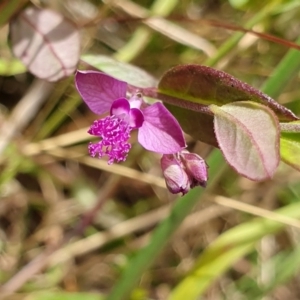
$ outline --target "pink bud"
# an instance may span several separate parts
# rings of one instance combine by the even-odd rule
[[[192,188],[199,186],[205,187],[208,179],[208,175],[207,166],[205,162],[199,155],[184,150],[178,153],[167,155],[163,155],[161,159],[161,165],[166,184],[170,192],[174,194],[181,192],[184,195]]]
[[[188,174],[192,181],[190,184],[191,188],[192,188],[199,185],[206,188],[206,184],[208,179],[208,170],[207,172],[208,167],[205,161],[198,155],[194,153],[189,153],[189,152],[185,150],[183,151],[182,151],[180,155],[182,164],[184,165],[186,169],[186,173]]]
[[[181,163],[179,159],[177,159],[175,155],[171,154],[172,155],[163,155],[161,159],[161,166],[166,183],[167,187],[171,193],[176,194],[182,192],[183,195],[187,193],[190,189],[190,179],[186,172],[184,167]]]

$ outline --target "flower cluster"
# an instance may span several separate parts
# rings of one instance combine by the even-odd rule
[[[106,114],[106,116],[94,121],[88,132],[92,135],[101,139],[95,143],[90,143],[88,148],[91,156],[101,158],[104,156],[108,156],[108,164],[125,161],[131,146],[129,142],[130,136],[132,130],[138,130],[138,142],[147,150],[163,154],[161,164],[168,188],[173,193],[181,192],[184,194],[191,188],[198,185],[205,186],[207,175],[205,162],[195,154],[189,153],[183,150],[186,146],[182,130],[178,122],[168,110],[159,102],[150,105],[145,102],[141,94],[137,92],[127,98],[127,83],[114,78],[104,73],[95,71],[77,71],[75,77],[75,84],[78,91],[84,101],[93,112],[98,115],[102,115]]]
[[[163,155],[161,159],[161,165],[166,184],[170,192],[174,194],[179,193],[185,194],[192,188],[199,186],[205,187],[208,179],[208,173],[207,166],[204,160],[197,154],[188,152],[187,150],[184,150],[179,153],[171,155]]]

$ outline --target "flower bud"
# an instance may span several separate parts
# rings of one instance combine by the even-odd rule
[[[208,179],[208,173],[207,169],[208,167],[205,161],[198,155],[184,150],[179,153],[167,155],[163,155],[161,159],[161,165],[166,184],[170,192],[174,194],[179,193],[185,194],[192,188],[199,186],[205,187]]]
[[[163,155],[161,159],[161,166],[166,183],[167,188],[168,188],[171,193],[176,194],[182,192],[183,195],[187,193],[190,189],[190,179],[186,172],[184,167],[181,163],[180,159],[176,158],[176,156],[172,154],[170,155]]]
[[[198,155],[194,153],[191,153],[185,150],[183,151],[182,151],[180,155],[182,164],[184,165],[186,169],[186,173],[187,173],[191,180],[190,184],[191,188],[192,188],[199,185],[206,188],[206,184],[208,179],[208,167],[205,161]]]

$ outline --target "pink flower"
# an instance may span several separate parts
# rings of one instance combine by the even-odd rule
[[[96,143],[89,143],[89,152],[92,157],[98,156],[100,158],[107,154],[109,159],[107,163],[111,164],[115,161],[119,162],[126,160],[127,155],[131,147],[128,141],[132,130],[138,129],[138,141],[145,149],[163,154],[172,154],[180,151],[186,146],[182,131],[178,122],[163,105],[159,102],[149,105],[144,102],[141,94],[137,93],[126,99],[127,83],[116,79],[106,74],[95,71],[77,71],[75,78],[75,84],[78,91],[84,101],[94,113],[100,115],[110,113],[107,117],[94,121],[88,132],[92,135],[99,137],[100,141]]]

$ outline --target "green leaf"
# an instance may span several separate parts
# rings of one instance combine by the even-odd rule
[[[280,153],[282,161],[294,168],[300,171],[300,158],[299,160],[300,154],[300,121],[294,121],[296,122],[292,122],[280,124],[281,126],[280,149]]]
[[[106,73],[120,80],[127,82],[128,84],[143,88],[148,87],[152,87],[157,85],[156,79],[147,73],[143,70],[130,64],[120,62],[109,57],[103,55],[91,54],[81,55],[81,60],[97,69]]]
[[[300,171],[300,163],[299,159],[300,155],[300,121],[293,121],[295,122],[283,123],[280,124],[281,128],[280,149],[280,151],[281,159],[286,163],[295,169]]]
[[[160,93],[175,97],[180,99],[184,102],[184,106],[188,108],[188,102],[192,102],[206,105],[215,104],[219,106],[234,102],[243,101],[251,101],[263,104],[272,109],[276,114],[280,121],[293,121],[299,119],[291,111],[278,103],[270,97],[249,85],[224,72],[209,67],[198,65],[183,65],[172,68],[165,73],[159,83],[158,89]]]
[[[168,300],[178,300],[185,299],[194,300],[199,299],[199,296],[202,295],[211,284],[216,279],[233,265],[238,259],[254,250],[257,242],[263,237],[269,234],[274,234],[283,229],[285,225],[275,221],[268,220],[263,218],[260,218],[240,225],[226,232],[217,238],[200,256],[196,262],[195,266],[188,276],[183,279],[181,283],[174,289]],[[293,218],[300,218],[300,202],[286,206],[276,211],[278,213]]]
[[[240,174],[252,180],[264,180],[272,177],[280,161],[279,152],[279,123],[274,113],[266,106],[254,102],[244,101],[225,105],[220,107],[215,105],[211,105],[211,109],[214,113],[214,127],[219,146],[227,162]]]

